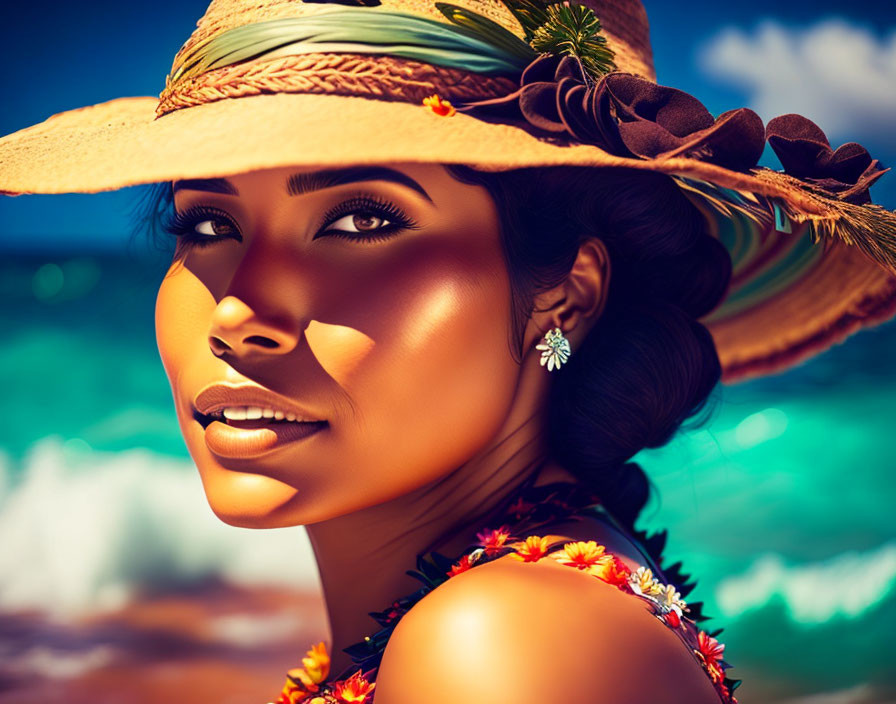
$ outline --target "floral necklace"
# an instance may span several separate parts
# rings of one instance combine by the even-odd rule
[[[697,623],[707,619],[702,614],[702,602],[686,603],[683,599],[695,586],[680,569],[680,561],[662,571],[662,552],[667,536],[665,529],[648,537],[645,531],[626,531],[605,509],[596,495],[577,483],[555,482],[535,487],[533,475],[498,507],[487,524],[500,526],[477,533],[477,543],[469,546],[454,560],[434,551],[417,556],[417,570],[408,570],[407,574],[422,582],[424,587],[393,602],[384,611],[368,613],[382,628],[343,650],[354,663],[328,682],[330,660],[324,641],[312,646],[302,660],[302,667],[291,669],[278,699],[268,704],[374,704],[375,675],[387,643],[398,621],[425,595],[449,579],[475,566],[508,554],[514,559],[525,562],[553,559],[564,565],[585,571],[595,577],[648,602],[652,614],[674,631],[689,648],[710,678],[723,704],[738,704],[733,692],[742,681],[725,677],[724,670],[731,666],[722,659],[724,646],[715,639],[722,629],[708,633],[698,628]],[[594,541],[549,542],[547,538],[529,532],[551,523],[585,513],[598,518],[632,539],[648,565],[632,571],[616,556]],[[653,574],[664,577],[668,583],[660,582]]]

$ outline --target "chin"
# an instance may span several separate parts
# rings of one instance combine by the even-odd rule
[[[219,520],[231,526],[256,529],[289,527],[304,524],[300,517],[293,508],[299,495],[296,489],[270,477],[260,475],[216,469],[214,478],[208,477],[203,472],[203,484],[210,507]]]

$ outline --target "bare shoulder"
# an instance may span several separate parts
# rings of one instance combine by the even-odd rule
[[[562,701],[568,704],[719,704],[720,699],[709,678],[685,644],[649,611],[645,602],[590,575],[548,559],[525,563],[503,557],[456,575],[423,598],[400,621],[387,644],[376,679],[376,704],[416,704],[425,699],[429,704],[539,704]]]

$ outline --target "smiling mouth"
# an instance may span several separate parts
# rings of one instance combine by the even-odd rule
[[[328,421],[290,421],[285,419],[279,420],[272,418],[265,418],[246,420],[236,420],[226,418],[219,414],[210,414],[206,415],[194,410],[193,417],[204,429],[214,421],[218,421],[235,428],[248,430],[262,428],[267,428],[289,426],[321,426],[328,425]]]

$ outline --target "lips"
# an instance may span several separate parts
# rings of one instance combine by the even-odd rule
[[[328,426],[328,422],[267,421],[263,426],[256,428],[237,427],[229,424],[235,422],[250,423],[258,423],[265,419],[254,421],[234,421],[222,422],[215,419],[205,427],[205,440],[207,448],[218,456],[232,458],[249,459],[261,456],[282,446],[303,440],[322,431]]]
[[[289,399],[254,384],[231,385],[216,383],[203,388],[194,399],[193,418],[203,427],[206,445],[213,453],[222,457],[248,459],[261,456],[279,447],[305,439],[328,427],[329,423],[319,415]],[[223,418],[221,412],[226,408],[254,408],[271,409],[279,414],[294,416],[296,420],[265,418],[241,419]]]
[[[270,408],[288,414],[293,414],[298,421],[325,421],[324,415],[295,403],[295,401],[253,384],[230,385],[218,383],[214,383],[203,388],[196,396],[193,403],[194,411],[206,416],[229,407],[253,407]]]

